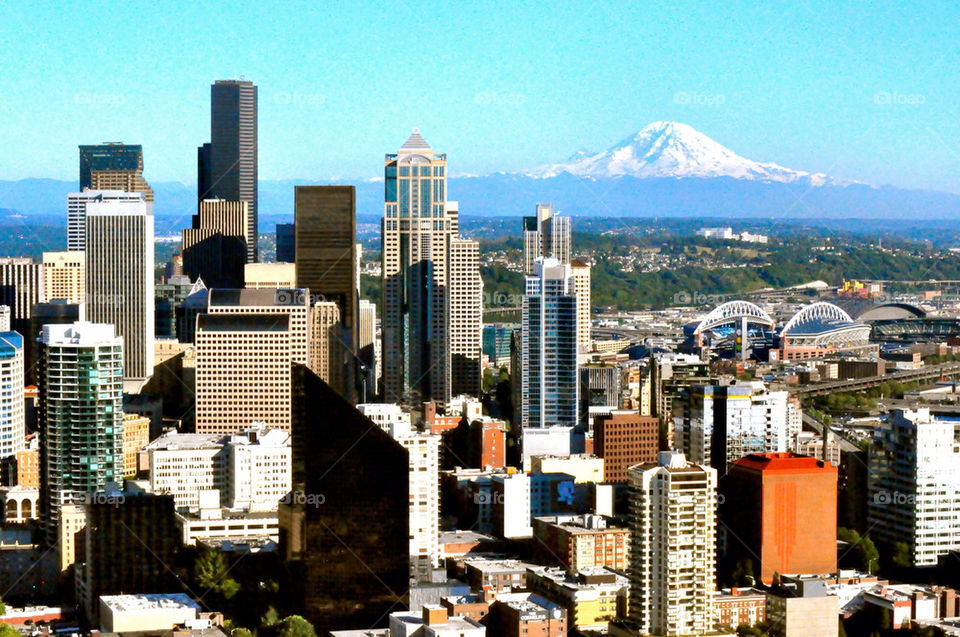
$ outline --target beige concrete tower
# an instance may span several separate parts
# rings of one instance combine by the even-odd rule
[[[590,351],[591,337],[591,266],[583,261],[574,259],[571,263],[571,275],[573,279],[574,293],[576,297],[578,334],[577,339],[579,352],[584,353]]]
[[[45,294],[47,300],[65,300],[71,303],[85,303],[85,253],[77,251],[69,251],[65,252],[43,252],[43,267]]]
[[[481,392],[482,323],[482,302],[483,286],[480,270],[478,241],[452,238],[450,242],[448,288],[449,317],[449,336],[451,363],[451,383],[453,395],[467,394],[476,396]]]

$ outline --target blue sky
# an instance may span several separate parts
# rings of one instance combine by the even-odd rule
[[[960,11],[953,2],[776,2],[756,3],[642,2],[478,3],[442,2],[250,2],[237,7],[210,2],[145,2],[25,3],[10,1],[0,23],[0,180],[39,176],[76,180],[78,144],[111,140],[144,144],[147,179],[195,181],[196,146],[209,138],[209,85],[213,79],[246,76],[260,89],[260,174],[262,179],[368,178],[381,173],[383,154],[397,149],[415,124],[438,151],[447,153],[453,174],[511,171],[563,159],[579,148],[602,150],[655,120],[684,121],[748,158],[872,183],[960,191],[960,46],[956,37]]]

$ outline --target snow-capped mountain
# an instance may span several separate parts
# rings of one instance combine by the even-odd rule
[[[675,122],[659,121],[651,124],[607,150],[595,154],[579,151],[565,162],[541,167],[527,172],[527,176],[544,178],[555,177],[566,172],[579,177],[599,179],[608,179],[626,176],[640,178],[704,178],[727,177],[738,179],[775,182],[806,182],[816,185],[830,184],[841,185],[852,183],[833,179],[821,173],[810,173],[788,169],[773,163],[763,163],[744,158],[688,125]]]

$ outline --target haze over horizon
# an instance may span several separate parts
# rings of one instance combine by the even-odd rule
[[[397,149],[415,125],[437,151],[447,153],[452,175],[523,171],[567,160],[577,149],[599,153],[657,120],[683,122],[747,159],[874,184],[960,193],[960,87],[955,80],[959,52],[945,48],[957,10],[949,2],[907,3],[863,10],[824,2],[772,3],[752,12],[736,7],[642,7],[623,2],[601,7],[579,2],[552,8],[437,4],[330,7],[271,3],[231,8],[229,19],[211,19],[205,7],[188,4],[80,7],[50,3],[33,8],[7,7],[9,18],[0,23],[0,52],[7,63],[0,81],[0,146],[19,150],[0,162],[0,180],[40,177],[76,180],[77,144],[121,141],[143,144],[148,180],[195,182],[196,147],[209,139],[209,87],[214,79],[244,76],[259,85],[260,179],[370,179],[381,175],[383,154]],[[103,54],[105,41],[117,55]]]

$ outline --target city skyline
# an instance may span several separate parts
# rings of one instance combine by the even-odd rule
[[[735,9],[659,10],[646,21],[639,6],[592,10],[576,6],[548,12],[532,7],[483,12],[476,6],[423,11],[422,22],[386,20],[377,9],[360,9],[348,17],[280,7],[238,8],[231,26],[214,23],[212,35],[195,31],[207,22],[191,18],[196,8],[181,5],[182,30],[158,26],[147,39],[117,30],[117,44],[152,60],[152,68],[129,68],[104,60],[114,80],[108,88],[74,65],[93,53],[85,28],[96,11],[74,14],[71,8],[12,9],[8,28],[1,26],[8,66],[0,140],[6,147],[31,147],[35,152],[0,171],[0,179],[73,178],[71,146],[109,140],[140,144],[147,150],[150,181],[193,181],[194,148],[208,139],[204,116],[210,78],[247,78],[260,87],[261,176],[265,179],[361,179],[377,177],[379,153],[396,145],[396,133],[415,126],[458,161],[451,175],[519,171],[562,160],[581,147],[597,152],[658,119],[686,122],[750,158],[872,183],[960,192],[956,83],[949,80],[956,60],[942,45],[951,11],[946,3],[878,9],[867,15],[852,9],[830,12],[816,4],[773,6],[755,13]],[[431,27],[448,57],[447,64],[412,70],[401,79],[372,64],[390,46],[413,46]],[[39,74],[31,50],[46,51],[62,70]],[[289,47],[262,49],[283,25]],[[26,119],[43,111],[46,125],[37,130]],[[55,53],[40,38],[41,32],[61,43]],[[532,27],[552,34],[549,43],[530,35]],[[238,39],[251,43],[238,49],[225,44]],[[483,55],[500,61],[490,66],[479,63]],[[909,18],[910,33],[894,26]],[[120,9],[108,27],[126,19]],[[305,47],[307,32],[318,46]],[[376,98],[366,87],[377,84]]]

